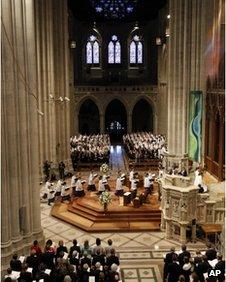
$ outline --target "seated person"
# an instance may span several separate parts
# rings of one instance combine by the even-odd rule
[[[21,262],[18,258],[18,255],[16,254],[14,254],[12,260],[10,262],[10,266],[13,271],[21,271],[22,267],[22,263]]]
[[[111,248],[110,255],[111,256],[107,257],[106,264],[108,265],[109,269],[111,268],[112,264],[115,264],[119,266],[119,260],[118,256],[115,255],[115,251],[116,250],[112,249]]]

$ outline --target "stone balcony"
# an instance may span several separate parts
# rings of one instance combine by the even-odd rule
[[[120,93],[138,94],[157,95],[158,93],[158,86],[156,85],[123,85],[95,86],[96,85],[90,86],[79,85],[74,88],[74,93],[77,94],[96,94],[101,93],[99,94],[106,93],[113,93],[111,94]]]

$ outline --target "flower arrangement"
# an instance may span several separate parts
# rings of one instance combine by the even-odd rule
[[[103,174],[106,174],[109,170],[109,166],[105,163],[103,164],[102,164],[100,168],[100,172]]]
[[[110,204],[112,199],[110,193],[108,191],[104,191],[100,196],[100,202],[101,204],[104,208],[105,215],[107,212],[107,208],[109,203]]]
[[[100,201],[101,205],[105,206],[103,205],[108,204],[106,205],[110,204],[112,199],[110,193],[107,191],[105,191],[101,193],[100,197]]]

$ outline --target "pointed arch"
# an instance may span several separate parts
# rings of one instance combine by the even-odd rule
[[[86,63],[89,64],[93,64],[97,65],[100,64],[100,45],[98,39],[95,35],[94,36],[93,34],[89,36],[86,45]]]

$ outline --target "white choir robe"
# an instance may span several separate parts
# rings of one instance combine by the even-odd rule
[[[77,178],[74,174],[71,179],[71,185],[72,187],[76,185],[77,179]]]
[[[47,194],[49,190],[52,185],[50,181],[47,181],[45,184],[45,191]]]
[[[144,177],[144,188],[150,188],[151,184],[151,180],[149,176],[145,176],[147,177]]]
[[[88,185],[93,185],[94,184],[93,181],[94,177],[92,173],[90,173],[88,180]]]
[[[137,185],[138,181],[137,179],[132,179],[131,184],[131,190],[136,190],[137,189]]]
[[[50,200],[54,198],[55,197],[55,193],[53,193],[54,191],[55,190],[51,189],[48,191],[47,198],[49,200]],[[51,194],[51,192],[52,192],[52,193]]]
[[[76,186],[76,191],[83,191],[82,182],[81,184],[81,179],[77,180],[76,184],[75,188]]]
[[[119,190],[123,190],[122,181],[120,176],[118,179],[117,177],[116,184],[116,191]]]
[[[203,183],[202,175],[200,175],[198,169],[197,171],[196,169],[195,174],[194,186],[198,187],[198,185],[202,185]]]
[[[61,182],[59,186],[57,182],[56,189],[55,187],[56,192],[59,192],[57,193],[61,192],[62,186]]]
[[[65,191],[67,187],[65,186],[67,185],[62,185],[61,190],[61,197],[63,197],[67,195],[66,191]]]
[[[133,180],[134,176],[134,171],[132,171],[134,170],[130,171],[129,178],[130,182]]]
[[[98,187],[98,191],[100,192],[104,192],[105,190],[105,185],[103,184],[103,180],[101,180],[103,179],[99,180]]]

